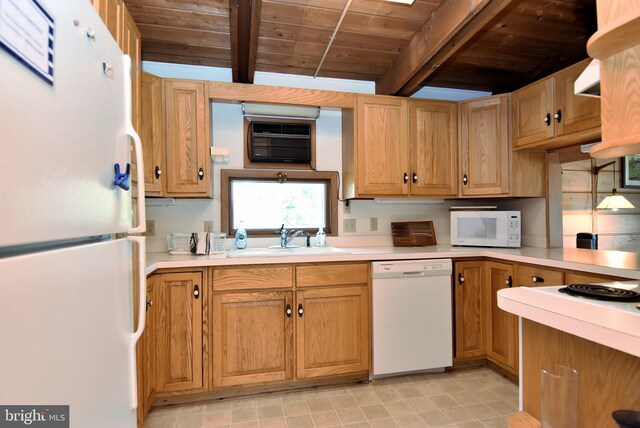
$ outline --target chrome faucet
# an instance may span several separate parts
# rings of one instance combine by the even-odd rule
[[[285,249],[289,243],[297,236],[302,236],[306,237],[306,246],[310,248],[310,234],[302,230],[298,230],[293,233],[293,235],[289,236],[289,232],[290,233],[294,231],[288,231],[284,228],[284,224],[282,224],[281,228],[273,232],[280,235],[280,246]]]

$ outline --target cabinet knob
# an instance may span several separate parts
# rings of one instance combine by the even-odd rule
[[[562,118],[562,113],[560,109],[554,114],[554,119],[556,119],[557,123],[560,123]]]
[[[292,313],[292,309],[290,304],[287,304],[286,307],[286,315],[289,319],[291,317]]]
[[[458,276],[458,281],[461,286],[464,283],[465,279],[463,275],[461,274],[463,273],[459,273]]]
[[[153,300],[147,300],[146,305],[146,310],[148,311],[150,307],[154,306],[153,305]]]
[[[403,177],[403,181],[406,185],[407,181],[408,183],[409,177],[407,173],[404,173]]]
[[[203,180],[204,176],[204,172],[203,168],[199,168],[198,175],[199,179],[202,180]]]
[[[300,304],[298,306],[298,316],[301,317],[302,317],[304,313],[303,306],[304,305]]]
[[[468,184],[468,178],[466,174],[465,174],[462,179],[463,184],[466,185]]]
[[[417,183],[418,177],[416,173],[414,172],[412,175],[412,181],[413,183]]]
[[[548,126],[552,125],[551,124],[551,117],[550,113],[547,113],[543,120],[547,125]]]
[[[537,283],[543,283],[545,278],[537,276],[532,276],[532,282]]]
[[[193,296],[194,294],[195,299],[198,299],[200,295],[199,287],[198,284],[195,284],[194,287]]]
[[[505,282],[508,287],[511,288],[512,286],[512,276],[508,276],[508,277]]]
[[[162,172],[159,166],[156,166],[155,169],[155,175],[156,179],[159,179],[162,173]]]

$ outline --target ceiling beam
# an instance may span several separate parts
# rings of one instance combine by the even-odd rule
[[[261,0],[229,0],[229,13],[231,56],[232,74],[233,82],[240,83],[252,83],[254,78],[256,62],[260,20]]]
[[[416,91],[424,80],[449,58],[454,55],[470,40],[491,22],[495,17],[521,0],[444,0],[442,4],[434,11],[424,24],[412,37],[407,46],[403,49],[391,68],[376,82],[376,94],[408,96]]]

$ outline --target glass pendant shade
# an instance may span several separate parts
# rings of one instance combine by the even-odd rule
[[[615,211],[619,209],[629,209],[634,208],[634,205],[629,202],[625,197],[617,193],[616,189],[614,188],[611,194],[606,197],[597,207],[597,209],[606,210],[611,210]]]

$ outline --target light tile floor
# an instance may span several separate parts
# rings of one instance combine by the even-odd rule
[[[352,427],[463,427],[467,428],[484,427],[506,427],[508,417],[516,411],[518,406],[518,387],[490,369],[482,368],[476,370],[436,374],[423,374],[375,380],[371,383],[338,388],[325,388],[218,401],[206,404],[153,409],[147,417],[145,428],[276,427],[299,428],[315,428],[347,426]]]

